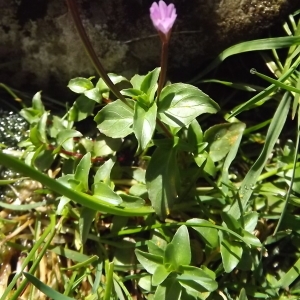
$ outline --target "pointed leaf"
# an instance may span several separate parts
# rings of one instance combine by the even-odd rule
[[[84,92],[84,94],[87,98],[92,100],[98,103],[100,103],[102,99],[102,96],[99,89],[96,87],[94,88],[93,88]]]
[[[193,86],[187,84],[179,83],[174,84],[164,87],[161,93],[158,105],[158,109],[159,117],[163,122],[173,127],[182,127],[187,126],[198,116],[204,113],[216,113],[219,109],[218,103],[216,103],[199,89]]]
[[[110,185],[110,177],[111,171],[115,163],[116,159],[115,157],[108,160],[103,164],[99,167],[95,175],[94,179],[94,183],[104,182],[105,184]]]
[[[66,296],[58,292],[46,285],[38,279],[29,273],[25,272],[23,272],[23,273],[27,280],[31,282],[34,286],[51,299],[56,300],[73,300],[75,299]]]
[[[240,292],[238,300],[248,300],[245,289],[243,287],[241,291],[242,292]]]
[[[187,288],[190,289],[202,292],[208,291],[212,292],[218,288],[218,284],[215,280],[215,276],[212,277],[211,274],[213,272],[206,272],[202,269],[191,266],[183,266],[182,269],[182,274],[177,277],[179,282],[182,286]]]
[[[175,277],[171,277],[166,280],[160,285],[157,288],[154,295],[153,300],[180,300],[181,298],[181,294],[182,288],[178,282],[177,281]]]
[[[159,242],[162,240],[158,240],[157,242],[151,240],[149,241],[148,242],[148,249],[149,253],[161,256],[163,257],[164,255],[164,251],[166,247],[166,243],[165,240],[163,245],[158,245],[158,241]]]
[[[73,122],[80,121],[85,119],[92,114],[93,111],[95,106],[95,101],[90,100],[89,98],[82,94],[78,97],[73,105],[69,111],[68,120]]]
[[[42,91],[38,92],[33,96],[32,103],[32,108],[37,111],[41,114],[45,112],[45,108],[42,102],[41,97],[41,92]]]
[[[157,68],[147,74],[141,84],[141,88],[140,86],[141,91],[142,91],[148,95],[149,103],[150,104],[153,102],[155,93],[157,89],[158,85],[157,83],[160,72],[160,68]]]
[[[149,108],[145,110],[142,106],[139,105],[139,103],[136,103],[134,111],[134,120],[133,127],[134,133],[138,141],[138,148],[137,152],[144,150],[147,146],[151,139],[156,126],[156,119],[157,107],[155,103]]]
[[[267,134],[265,143],[263,148],[257,160],[252,166],[245,177],[240,187],[239,192],[239,196],[241,200],[242,205],[242,209],[245,209],[250,198],[253,192],[252,188],[257,182],[257,180],[263,169],[270,155],[274,148],[275,143],[276,143],[284,125],[289,111],[291,100],[290,94],[286,92],[281,100],[279,105],[270,124]],[[241,210],[236,200],[230,209],[228,213],[232,215],[233,217],[238,219],[241,214]]]
[[[132,133],[133,115],[133,110],[129,106],[124,104],[121,100],[117,100],[113,102],[108,104],[96,115],[94,119],[98,125],[98,129],[104,134],[110,137],[115,138],[121,138],[125,137],[131,133]],[[131,100],[126,100],[131,104],[133,108],[135,103]]]
[[[245,128],[245,123],[235,123],[219,124],[212,127],[207,130],[204,135],[204,141],[209,143],[209,154],[211,158],[214,162],[220,161],[222,159],[227,155],[231,148],[239,139]]]
[[[172,207],[177,196],[177,191],[179,184],[179,177],[176,158],[177,152],[177,147],[170,143],[170,144],[163,147],[158,147],[154,152],[151,159],[146,172],[146,183],[150,200],[151,200],[152,205],[158,215],[162,218],[169,214]]]
[[[81,239],[82,244],[84,245],[86,242],[90,231],[91,225],[93,222],[94,218],[96,214],[96,211],[86,207],[83,207],[80,214],[79,223],[79,231]]]
[[[237,265],[241,259],[243,251],[241,244],[236,242],[229,239],[227,234],[223,234],[220,230],[219,232],[220,240],[220,250],[224,268],[226,273],[230,273]]]
[[[170,243],[170,244],[167,245],[165,250],[164,253],[164,259],[163,263],[165,268],[169,271],[176,271],[179,265],[178,266],[177,261],[175,258],[176,249],[174,245]]]
[[[122,198],[116,193],[107,185],[105,183],[99,182],[94,184],[93,185],[93,197],[95,197],[96,198],[114,205],[118,205],[122,203]]]
[[[192,226],[193,229],[198,232],[203,239],[205,243],[210,245],[211,248],[217,248],[219,243],[218,230],[213,228],[205,227],[198,227]],[[191,223],[195,223],[202,224],[212,225],[212,223],[206,220],[193,218],[195,219],[191,219],[186,222],[187,224]]]
[[[152,279],[152,285],[155,286],[156,286],[162,283],[168,276],[171,272],[172,271],[168,271],[164,266],[165,265],[158,265],[153,274]]]
[[[141,85],[144,80],[145,76],[146,75],[137,75],[137,74],[133,76],[130,81],[134,89],[141,90]]]
[[[235,232],[240,233],[241,225],[238,220],[235,219],[230,215],[225,212],[222,212],[222,218],[225,223],[229,229]]]
[[[89,174],[91,166],[91,155],[90,153],[86,153],[82,158],[78,164],[74,175],[74,179],[80,182],[85,192],[89,190],[88,182]]]
[[[187,228],[184,224],[178,228],[171,242],[176,250],[174,254],[174,258],[173,258],[176,262],[177,265],[189,265],[191,262],[191,249],[190,244],[189,233]]]
[[[135,252],[136,255],[138,260],[148,273],[153,274],[154,274],[155,271],[158,265],[163,265],[163,257],[156,255],[150,253],[144,252],[138,249],[136,249]]]
[[[72,129],[66,129],[61,131],[60,131],[57,136],[57,141],[58,145],[61,145],[65,150],[69,151],[73,151],[74,145],[73,137],[81,137],[82,135],[80,132]]]

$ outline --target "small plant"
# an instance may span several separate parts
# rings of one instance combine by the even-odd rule
[[[250,91],[261,90],[258,94],[236,108],[220,122],[211,116],[221,110],[220,106],[197,87],[184,83],[171,83],[166,80],[168,51],[172,28],[177,17],[175,6],[162,1],[152,3],[150,17],[162,43],[161,66],[145,75],[136,75],[129,79],[116,74],[106,74],[91,46],[79,18],[75,2],[67,0],[79,33],[100,77],[78,77],[70,80],[67,87],[79,96],[63,114],[48,111],[42,100],[41,91],[35,94],[30,107],[24,106],[20,114],[29,124],[28,133],[18,145],[19,149],[10,150],[6,144],[1,145],[0,157],[1,165],[19,172],[16,179],[3,178],[0,182],[19,196],[17,185],[24,186],[25,180],[35,180],[41,183],[35,193],[41,196],[42,201],[33,203],[11,202],[7,196],[0,204],[4,212],[0,217],[3,241],[2,262],[8,262],[9,246],[19,253],[18,269],[1,296],[0,300],[17,299],[22,295],[32,300],[41,295],[54,299],[156,299],[209,299],[286,299],[285,295],[298,298],[299,254],[296,208],[299,204],[299,124],[297,124],[296,142],[277,143],[291,108],[293,118],[299,119],[299,41],[300,23],[295,21],[296,14],[290,17],[292,30],[285,24],[289,37],[275,38],[241,43],[226,50],[194,79],[196,83],[212,82]],[[228,56],[243,52],[272,49],[275,61],[263,54],[276,80],[254,70],[250,71],[272,85],[262,88],[212,79],[201,80],[202,76],[213,69]],[[280,272],[274,275],[267,267],[270,263],[264,259],[270,247],[284,241],[297,248],[295,254]],[[235,116],[265,103],[271,99],[277,107],[272,119],[249,128]],[[264,145],[257,158],[250,155],[247,146],[258,137]],[[34,245],[18,245],[18,231],[26,229],[25,237],[35,241]],[[275,50],[281,47],[289,47],[287,59],[281,61]],[[246,164],[246,170],[235,176],[233,170],[238,164]],[[58,263],[50,266],[44,261],[46,252]],[[255,132],[268,125],[268,132],[256,136]],[[19,217],[19,211],[29,211],[28,217]],[[285,213],[291,219],[292,226],[284,219]],[[61,237],[64,241],[63,246],[58,242]],[[273,175],[274,182],[266,181]],[[21,251],[28,255],[22,259]],[[285,290],[291,286],[290,294]]]

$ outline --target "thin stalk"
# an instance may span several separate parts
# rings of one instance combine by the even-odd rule
[[[134,228],[127,229],[121,230],[115,233],[111,233],[104,236],[102,237],[105,239],[127,235],[135,234],[155,229],[173,227],[178,227],[182,225],[185,225],[189,227],[194,227],[213,228],[219,230],[224,231],[232,235],[242,241],[246,244],[250,244],[248,239],[244,239],[244,237],[231,230],[226,227],[221,226],[212,224],[205,224],[188,222],[175,222],[173,223],[159,223],[142,227]]]
[[[89,58],[95,69],[105,82],[110,89],[114,94],[114,95],[130,107],[131,107],[124,96],[121,94],[119,90],[110,79],[106,72],[97,55],[87,35],[82,23],[77,6],[75,0],[66,0],[67,3],[76,27],[77,31],[84,46],[84,48]]]
[[[13,97],[15,101],[21,103],[23,106],[22,101],[10,88],[6,85],[2,83],[0,83],[0,87],[6,90],[6,92],[10,94]]]
[[[111,81],[104,68],[97,56],[93,47],[87,35],[82,23],[75,0],[66,0],[68,6],[73,18],[76,29],[84,46],[84,48],[89,58],[95,69],[107,85],[117,98],[133,109],[133,108],[128,102],[125,97],[121,94],[119,90],[112,81]],[[163,42],[162,51],[162,66],[161,75],[159,81],[159,89],[158,96],[165,82],[167,65],[168,49],[168,42]],[[173,136],[169,131],[165,125],[157,118],[157,124],[165,134],[167,137],[172,138]]]
[[[33,264],[28,272],[33,275],[37,268],[42,257],[45,253],[56,232],[55,227],[55,215],[51,215],[50,218],[51,223],[45,230],[41,236],[36,242],[28,255],[25,259],[20,268],[19,272],[17,272],[0,299],[3,300],[9,299],[7,297],[15,285],[18,279],[22,276],[22,273],[27,265],[33,260]],[[22,292],[26,286],[29,280],[24,279],[21,284],[13,294],[9,300],[16,300]],[[41,249],[39,254],[37,258],[34,258],[35,253],[37,252],[47,238],[48,236],[48,239]]]
[[[161,60],[161,70],[158,85],[157,94],[158,100],[160,95],[162,89],[164,86],[166,79],[167,68],[168,56],[168,50],[169,42],[162,39],[162,43]]]
[[[280,216],[280,218],[274,231],[273,236],[276,235],[281,224],[288,205],[289,203],[289,201],[292,190],[295,177],[296,166],[298,158],[299,145],[300,141],[300,131],[299,133],[300,125],[300,110],[298,107],[298,118],[297,131],[297,135],[295,149],[294,157],[293,166],[290,183],[289,182],[289,187],[285,198],[285,202],[284,207]]]

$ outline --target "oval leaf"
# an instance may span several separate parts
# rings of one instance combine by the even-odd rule
[[[204,141],[209,143],[209,154],[211,159],[215,162],[219,161],[225,157],[228,153],[233,145],[237,142],[240,136],[243,132],[245,128],[245,123],[234,123],[220,124],[213,126],[206,131],[204,135]]]
[[[98,125],[98,129],[107,136],[114,138],[121,138],[125,137],[131,133],[132,133],[133,115],[133,110],[127,105],[120,100],[115,101],[107,105],[96,115],[94,119]],[[130,100],[126,100],[133,105],[131,106],[134,107],[134,101]]]
[[[218,104],[212,100],[209,96],[204,93],[199,89],[193,86],[187,84],[179,83],[169,85],[164,88],[161,93],[158,106],[159,118],[165,123],[173,127],[183,127],[188,125],[198,116],[204,113],[216,113],[219,109]]]
[[[81,77],[76,77],[78,78],[71,79],[69,82],[68,86],[73,92],[78,93],[83,93],[88,90],[93,89],[94,86],[93,85],[91,81],[85,78]]]

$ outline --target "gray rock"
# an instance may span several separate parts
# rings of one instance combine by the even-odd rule
[[[54,86],[65,86],[69,79],[78,76],[90,76],[96,74],[85,53],[76,31],[70,14],[64,1],[60,0],[0,0],[0,10],[2,16],[0,20],[0,81],[10,84],[15,87],[29,86],[51,90]],[[170,48],[169,65],[171,73],[186,75],[200,67],[204,60],[211,58],[227,47],[242,40],[248,40],[257,36],[264,30],[289,13],[299,5],[299,0],[172,0],[177,9],[178,17],[173,30]],[[98,55],[107,71],[124,74],[129,76],[137,72],[144,73],[159,65],[160,43],[149,17],[149,8],[153,0],[77,0],[84,25]]]

